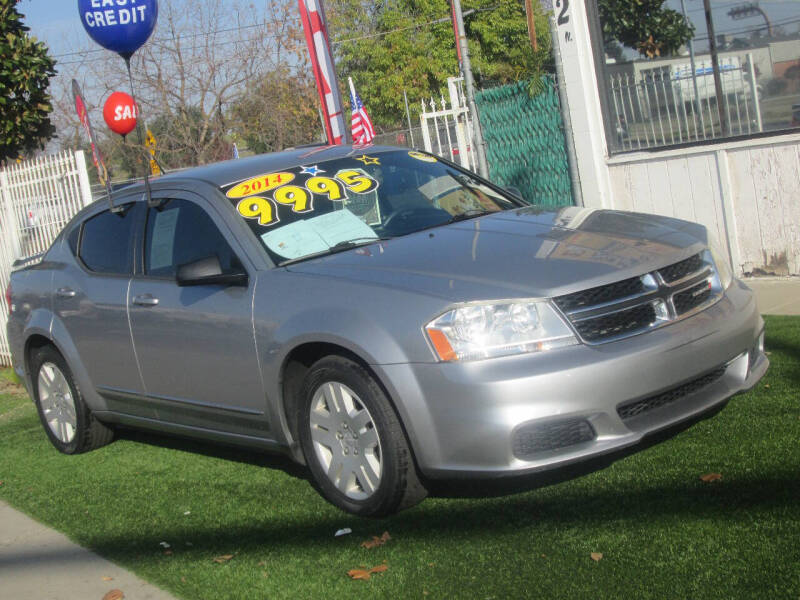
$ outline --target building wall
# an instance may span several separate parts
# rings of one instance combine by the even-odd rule
[[[601,115],[600,101],[589,32],[586,5],[580,1],[569,3],[570,11],[557,27],[557,38],[563,60],[564,79],[575,143],[576,162],[583,190],[583,203],[585,207],[629,210],[668,215],[699,222],[709,227],[727,245],[732,265],[737,273],[800,275],[800,134],[785,134],[734,142],[717,143],[670,150],[657,150],[609,157]]]
[[[667,215],[702,223],[727,243],[732,263],[739,274],[800,275],[800,137],[800,133],[778,137],[696,147],[687,149],[625,155],[608,160],[614,208]]]

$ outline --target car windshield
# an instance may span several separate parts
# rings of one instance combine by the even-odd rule
[[[401,236],[465,219],[522,206],[522,202],[500,193],[466,172],[457,169],[430,155],[414,151],[398,150],[378,152],[355,152],[347,158],[307,164],[261,175],[226,186],[222,190],[259,239],[274,262],[279,265],[340,251],[379,240]]]

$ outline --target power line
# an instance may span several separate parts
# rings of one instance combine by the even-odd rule
[[[202,36],[207,37],[218,34],[224,33],[237,32],[242,30],[265,26],[269,23],[266,22],[232,28],[216,30],[208,32],[201,32],[174,37],[155,39],[150,43],[164,43],[174,41],[178,41],[189,38],[193,38]],[[88,49],[78,51],[58,54],[51,56],[54,58],[58,58],[71,56],[92,54],[105,51],[105,48],[86,48]],[[277,24],[280,22],[276,21],[269,24]]]
[[[408,26],[382,32],[349,38],[331,40],[331,46],[367,39],[380,38],[391,34],[443,23],[451,23],[449,16],[422,23],[416,23]],[[156,39],[153,43],[164,43],[189,38],[203,36],[207,37],[215,34],[235,32],[265,25],[266,23],[256,24],[207,32],[202,32],[169,38]],[[77,64],[83,64],[88,60],[87,55],[106,51],[102,48],[54,55],[53,58],[81,55],[84,59],[57,63],[61,66],[67,66]],[[465,17],[469,14],[481,12],[492,12],[501,6],[499,4],[488,7],[465,12]],[[215,48],[245,41],[237,39],[215,44]],[[205,47],[204,45],[183,49],[190,52]],[[266,35],[261,38],[274,39],[282,36],[272,35]]]
[[[738,29],[716,31],[716,35],[727,34],[737,34],[748,33],[768,29],[767,25],[762,25],[758,26],[754,26]],[[800,23],[800,18],[790,18],[785,20],[773,22],[772,25],[773,28],[785,25],[790,25],[796,23]],[[701,41],[708,40],[709,38],[707,35],[702,37],[693,38],[693,41]]]

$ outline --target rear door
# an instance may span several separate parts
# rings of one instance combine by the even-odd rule
[[[110,409],[145,416],[150,416],[142,407],[129,408],[125,399],[143,394],[143,388],[132,344],[126,305],[129,285],[134,271],[136,236],[145,208],[143,202],[123,202],[121,211],[115,213],[105,210],[89,217],[77,227],[68,232],[67,243],[74,257],[55,270],[53,277],[54,312],[65,328],[76,347],[80,359],[97,391],[106,398]]]
[[[268,428],[265,399],[256,350],[252,314],[255,279],[252,268],[242,263],[243,252],[212,205],[199,196],[188,192],[175,192],[165,195],[161,207],[148,209],[144,235],[143,273],[134,277],[130,292],[130,318],[134,341],[148,399],[160,420],[186,425],[261,437]],[[175,279],[178,266],[216,255],[224,271],[251,269],[246,286],[205,285],[179,288]]]

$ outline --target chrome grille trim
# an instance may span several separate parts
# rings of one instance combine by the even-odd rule
[[[710,253],[705,251],[677,262],[639,276],[642,292],[591,305],[581,304],[576,308],[575,298],[584,298],[588,295],[602,296],[602,286],[557,297],[552,300],[572,326],[581,341],[589,345],[598,345],[634,336],[687,318],[707,308],[718,301],[723,295]],[[625,323],[625,313],[641,315],[645,313],[633,309],[649,306],[653,312],[653,317],[644,324]],[[587,338],[581,332],[592,331],[592,337]],[[598,328],[591,328],[591,321],[598,322]],[[613,318],[623,319],[618,323],[613,323]],[[604,329],[610,332],[607,336],[602,333]],[[609,286],[616,286],[620,282],[613,282]]]

